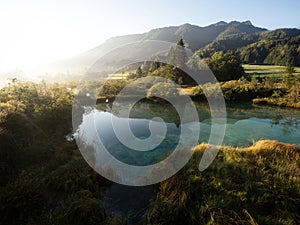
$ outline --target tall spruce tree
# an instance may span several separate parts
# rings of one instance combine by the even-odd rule
[[[175,63],[176,67],[178,67],[184,69],[186,68],[187,56],[185,48],[185,44],[182,38],[181,37],[177,43],[175,50]]]
[[[172,46],[167,56],[167,63],[175,66],[179,68],[185,69],[187,60],[187,55],[185,49],[185,44],[182,38],[180,38],[177,43],[175,49]]]

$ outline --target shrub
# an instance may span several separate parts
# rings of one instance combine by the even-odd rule
[[[170,98],[174,98],[179,96],[179,93],[177,89],[172,83],[163,82],[159,82],[155,84],[148,90],[147,94],[147,98],[166,98],[166,99]]]
[[[114,96],[118,95],[121,90],[126,86],[127,82],[126,80],[107,80],[104,85],[100,88],[99,93],[100,96],[111,97],[109,96]]]
[[[213,54],[211,58],[206,59],[209,68],[210,68],[216,77],[218,81],[222,81],[235,80],[240,79],[244,74],[244,70],[237,56],[235,56],[231,50],[224,54],[221,50],[221,52],[217,52]]]
[[[2,224],[9,224],[13,225],[26,224],[39,218],[45,209],[47,205],[43,193],[44,186],[40,175],[27,172],[23,171],[16,180],[10,183],[5,187],[1,189],[0,196],[0,200],[1,204],[0,209],[0,215],[1,213],[0,222]]]

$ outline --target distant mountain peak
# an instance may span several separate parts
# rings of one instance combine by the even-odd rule
[[[228,25],[228,23],[224,21],[221,21],[213,25],[218,26],[224,26]]]
[[[249,25],[253,26],[253,25],[250,20],[248,20],[243,22],[242,23],[242,24]]]
[[[195,26],[190,24],[190,23],[185,23],[179,26],[182,27],[188,27]]]

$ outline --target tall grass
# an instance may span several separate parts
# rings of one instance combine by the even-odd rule
[[[158,224],[188,224],[280,224],[300,224],[300,169],[299,165],[300,155],[300,148],[294,145],[283,144],[275,141],[260,141],[250,147],[244,148],[222,147],[217,157],[211,166],[203,172],[198,172],[198,165],[206,145],[203,144],[195,147],[195,154],[187,166],[177,174],[168,180],[160,184],[157,189],[157,195],[153,202],[151,207],[145,217],[145,224],[149,225]]]

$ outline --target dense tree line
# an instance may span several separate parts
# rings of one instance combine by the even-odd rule
[[[296,29],[279,29],[279,30],[257,33],[251,33],[251,34],[235,31],[230,32],[228,31],[221,35],[215,40],[197,51],[197,54],[201,57],[210,57],[217,51],[221,51],[226,52],[230,50],[234,52],[240,59],[242,63],[253,64],[266,64],[283,65],[292,64],[296,66],[300,66],[300,30]]]

